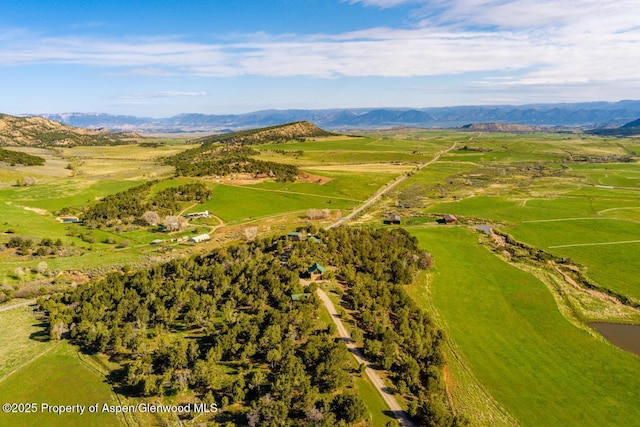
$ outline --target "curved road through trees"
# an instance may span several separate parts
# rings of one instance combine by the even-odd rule
[[[413,427],[414,425],[406,413],[398,403],[391,391],[376,372],[370,368],[363,355],[351,339],[349,334],[343,324],[332,302],[326,293],[322,290],[318,288],[317,292],[331,316],[337,328],[338,334],[345,342],[349,351],[350,351],[358,363],[366,366],[365,373],[384,400],[395,417],[403,427]],[[409,175],[403,175],[379,190],[351,213],[326,227],[326,229],[335,228],[350,220],[369,207],[382,196],[409,178]],[[415,171],[418,171],[436,162],[445,154],[455,148],[456,142],[448,148],[440,152],[432,159],[428,162],[418,166]]]
[[[359,364],[365,364],[366,367],[365,372],[368,377],[374,386],[376,388],[395,417],[403,427],[413,427],[414,425],[397,401],[393,395],[391,390],[386,386],[380,377],[367,363],[359,349],[358,349],[344,326],[334,305],[326,293],[322,290],[318,288],[317,292],[331,316],[336,326],[339,336],[344,340],[347,347]]]

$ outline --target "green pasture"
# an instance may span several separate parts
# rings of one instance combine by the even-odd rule
[[[57,211],[65,207],[69,208],[80,209],[84,206],[95,203],[97,199],[126,190],[142,183],[142,181],[120,180],[95,181],[85,180],[81,178],[67,178],[38,185],[27,187],[15,187],[0,189],[0,202],[10,202],[16,205],[38,208],[53,212]]]
[[[349,209],[359,204],[357,202],[320,195],[296,194],[289,194],[285,191],[277,191],[246,186],[214,185],[213,190],[213,195],[212,199],[192,209],[196,211],[208,210],[226,222],[237,222],[256,218],[260,218],[315,208],[316,209]]]
[[[352,201],[364,201],[385,184],[403,173],[400,171],[394,174],[386,173],[373,173],[369,172],[359,173],[355,173],[352,171],[320,171],[308,169],[304,171],[314,174],[330,178],[332,180],[322,185],[311,183],[296,182],[294,183],[282,183],[269,181],[258,184],[247,186],[248,188],[263,189],[326,196],[326,197],[350,199]]]
[[[163,157],[170,156],[194,147],[192,144],[185,144],[181,141],[177,139],[177,143],[166,144],[165,141],[157,147],[146,147],[135,144],[107,146],[80,146],[64,148],[60,149],[61,155],[66,158],[96,159],[137,160],[151,160]]]
[[[636,188],[640,188],[640,165],[637,163],[615,163],[611,164],[574,164],[570,165],[571,171],[577,176],[583,177],[589,184],[606,186]]]
[[[597,198],[584,193],[580,190],[564,194],[557,197],[533,198],[528,199],[492,196],[478,196],[452,202],[436,203],[425,210],[427,213],[442,212],[485,219],[495,222],[503,222],[518,223],[523,221],[589,217],[610,216],[609,212],[613,212],[622,207],[640,207],[640,198],[630,199],[621,199],[616,197],[608,198]]]
[[[559,256],[570,257],[577,263],[587,266],[589,276],[601,286],[640,300],[640,281],[637,274],[640,269],[640,228],[636,222],[601,217],[592,219],[565,220],[522,223],[508,231],[517,239],[523,241]]]
[[[470,197],[459,201],[434,204],[425,210],[429,213],[449,213],[463,217],[471,217],[484,220],[488,223],[507,224],[505,230],[521,241],[561,257],[570,257],[576,262],[587,267],[588,275],[601,286],[635,298],[640,298],[640,283],[637,279],[637,272],[640,267],[637,255],[639,243],[614,243],[640,240],[640,198],[632,191],[590,188],[567,192],[554,197],[528,198],[524,193],[518,200],[513,192],[507,197],[485,196]]]
[[[290,164],[302,167],[308,167],[330,165],[347,165],[353,165],[375,163],[387,163],[398,162],[414,164],[415,163],[423,163],[431,160],[434,154],[412,154],[407,152],[393,151],[384,152],[382,151],[352,151],[335,150],[331,151],[313,151],[307,152],[302,156],[297,157],[291,156],[285,156],[275,153],[272,154],[263,152],[258,158],[264,160]]]
[[[412,182],[417,181],[432,185],[446,182],[447,178],[461,174],[466,174],[477,171],[481,166],[472,162],[462,161],[447,161],[445,155],[437,162],[413,174],[411,180]]]
[[[459,350],[449,334],[445,334],[445,345],[442,347],[445,361],[444,375],[447,383],[447,392],[452,402],[453,407],[457,413],[469,419],[472,426],[480,425],[485,426],[512,426],[516,424],[503,407],[498,404],[482,385],[478,381],[465,362],[458,354]],[[411,285],[407,287],[407,292],[432,318],[439,329],[444,329],[446,324],[435,307],[432,295],[433,289],[432,283],[433,279],[432,271],[426,271],[419,274],[418,279]]]
[[[271,150],[278,150],[293,151],[297,150],[326,152],[335,151],[346,151],[355,152],[359,151],[368,152],[406,152],[421,151],[436,152],[441,149],[441,143],[437,141],[421,140],[417,140],[412,138],[404,139],[388,139],[366,136],[368,137],[336,138],[332,138],[314,141],[296,142],[281,144],[266,144],[257,146],[258,149]]]
[[[262,152],[261,159],[293,164],[302,166],[348,164],[401,162],[408,163],[423,163],[430,160],[435,154],[445,148],[444,144],[439,141],[408,139],[386,139],[378,137],[358,137],[354,138],[332,138],[323,140],[281,144],[268,144],[257,146]],[[275,150],[296,151],[301,150],[305,153],[301,156],[283,155],[275,152]]]
[[[58,342],[48,351],[0,382],[0,402],[37,403],[38,413],[0,413],[0,426],[60,426],[77,427],[94,426],[95,427],[124,425],[120,418],[113,414],[99,411],[92,414],[87,411],[82,415],[77,413],[61,414],[43,412],[41,404],[58,405],[82,405],[86,407],[98,403],[101,408],[104,403],[117,406],[118,402],[109,385],[105,382],[104,377],[79,359],[74,347],[65,342]]]
[[[524,151],[520,152],[514,151],[501,151],[481,152],[458,150],[447,153],[443,158],[444,160],[463,161],[481,163],[499,162],[502,163],[529,162],[541,162],[557,160],[558,156],[540,152]]]
[[[572,325],[560,313],[552,296],[544,285],[532,276],[507,264],[478,243],[478,236],[472,231],[458,227],[427,228],[410,230],[434,257],[435,263],[431,293],[448,335],[455,345],[463,361],[483,388],[524,426],[570,426],[637,425],[640,413],[640,359],[609,344]]]
[[[0,389],[2,386],[3,382],[6,377],[33,359],[49,349],[52,343],[47,340],[48,335],[34,315],[32,307],[20,307],[8,311],[0,312]]]

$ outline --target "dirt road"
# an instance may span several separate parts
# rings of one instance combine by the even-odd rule
[[[349,221],[374,203],[382,196],[409,178],[409,175],[404,175],[387,184],[368,199],[364,203],[349,214],[341,218],[334,223],[326,227],[328,229],[335,228],[348,221]],[[441,157],[441,156],[454,149],[456,145],[456,142],[448,148],[440,152],[432,159],[428,162],[420,165],[414,171],[418,171],[438,161]]]
[[[368,365],[362,354],[351,339],[349,334],[342,323],[335,307],[326,293],[322,290],[318,288],[317,292],[331,316],[336,325],[339,336],[345,341],[348,349],[359,364],[365,364],[367,367],[365,371],[366,374],[385,401],[394,416],[403,427],[413,427],[414,425],[411,421],[406,413],[402,409],[390,390],[386,387],[378,374],[372,369]]]
[[[36,303],[36,299],[32,299],[24,302],[19,303],[11,305],[0,307],[0,312],[3,312],[34,304]]]

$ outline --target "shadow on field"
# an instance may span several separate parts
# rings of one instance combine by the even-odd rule
[[[30,339],[40,342],[46,342],[50,341],[50,336],[48,330],[48,324],[45,322],[42,322],[32,325],[40,329],[36,331],[31,333],[29,336]]]

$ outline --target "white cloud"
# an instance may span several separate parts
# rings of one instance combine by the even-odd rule
[[[304,76],[325,78],[373,76],[402,77],[456,75],[467,73],[500,73],[502,81],[484,80],[475,83],[479,88],[556,87],[561,84],[570,87],[605,87],[613,82],[625,82],[631,91],[640,91],[640,78],[637,74],[640,62],[640,30],[635,12],[638,0],[576,0],[560,2],[549,0],[433,0],[418,2],[416,13],[421,19],[414,27],[402,29],[380,28],[337,34],[294,35],[244,34],[222,43],[188,42],[178,38],[144,38],[115,40],[73,37],[44,38],[21,31],[0,33],[0,66],[17,66],[25,64],[79,64],[103,68],[111,75],[185,76],[224,77],[255,75],[279,77]],[[403,0],[350,0],[367,6],[388,7],[411,2]],[[202,96],[184,94],[167,92],[164,96]]]

